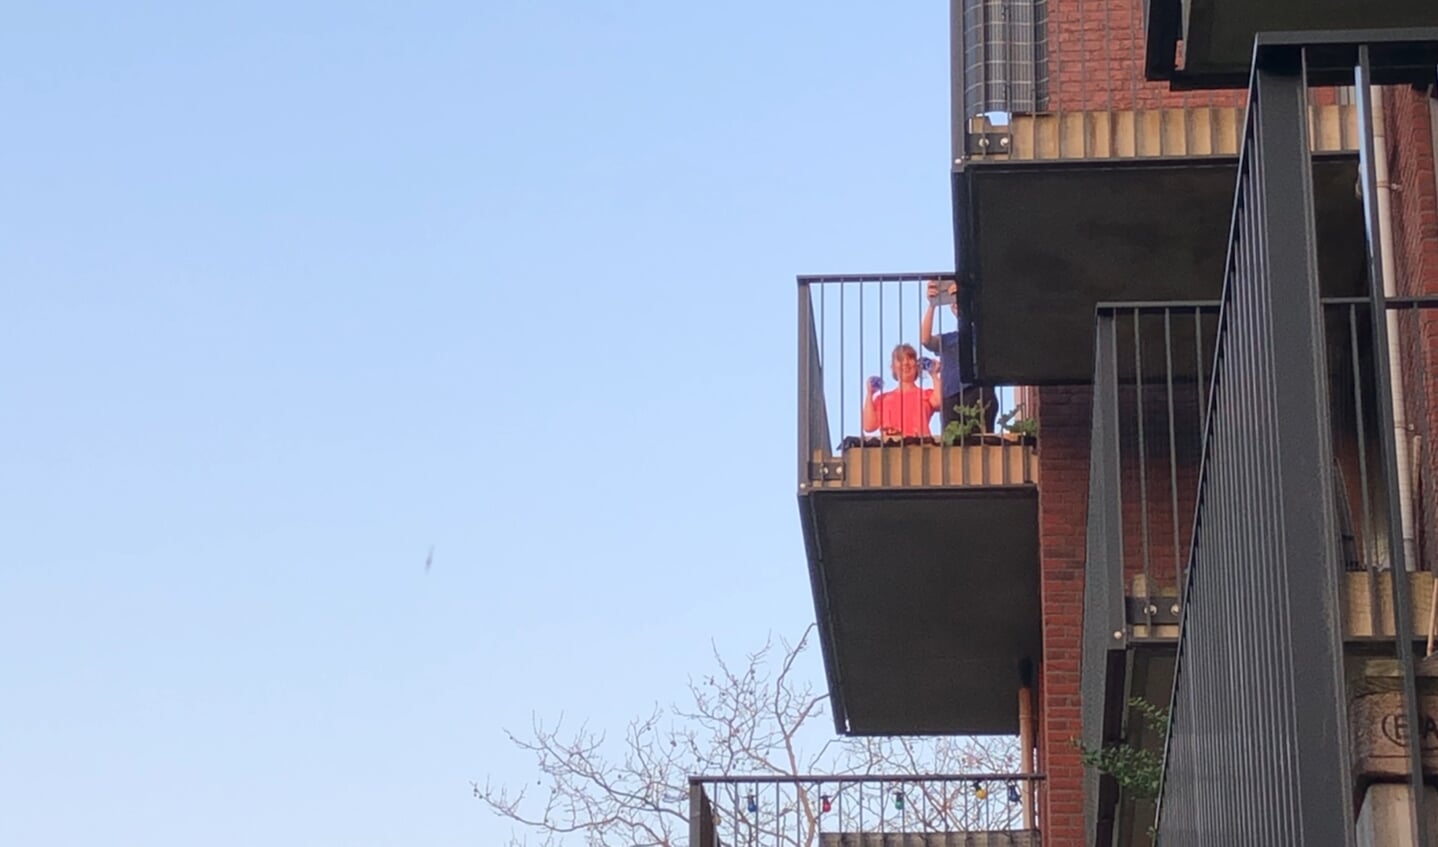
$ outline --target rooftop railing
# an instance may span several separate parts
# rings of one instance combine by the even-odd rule
[[[955,305],[954,275],[938,273],[799,277],[799,482],[801,492],[839,488],[915,488],[1023,485],[1036,483],[1035,423],[1026,416],[1030,407],[1025,389],[981,387],[973,383],[971,327]],[[932,300],[931,289],[941,293]]]
[[[1045,779],[1042,774],[978,773],[950,775],[760,776],[690,777],[690,847],[961,847],[1040,847],[1039,833],[1031,821],[1034,790]]]

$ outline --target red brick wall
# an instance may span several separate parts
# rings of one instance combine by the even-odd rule
[[[1151,109],[1155,108],[1242,105],[1246,93],[1239,91],[1172,92],[1165,83],[1144,80],[1143,0],[1048,0],[1048,69],[1050,84],[1050,111]]]
[[[1390,176],[1397,189],[1393,198],[1393,212],[1395,259],[1400,294],[1438,294],[1438,185],[1435,181],[1432,132],[1428,96],[1405,87],[1385,89],[1384,97]]]
[[[1038,767],[1048,775],[1041,809],[1046,845],[1083,844],[1082,766],[1071,739],[1081,736],[1080,685],[1091,439],[1092,391],[1086,387],[1044,387],[1037,390],[1041,431],[1040,454],[1040,581],[1044,644],[1038,691]],[[1139,467],[1147,473],[1149,533],[1148,566],[1155,587],[1176,588],[1178,573],[1186,562],[1198,469],[1198,391],[1178,386],[1175,396],[1179,547],[1174,551],[1168,404],[1163,385],[1144,389],[1144,448],[1141,454],[1137,437],[1138,405],[1133,391],[1122,392],[1119,400],[1126,590],[1130,589],[1132,575],[1143,572],[1142,516],[1144,501],[1140,499]]]
[[[1083,774],[1078,752],[1069,741],[1081,735],[1080,680],[1088,474],[1091,416],[1091,390],[1087,387],[1046,387],[1039,389],[1038,407],[1041,421],[1039,518],[1044,654],[1040,669],[1038,726],[1038,768],[1048,775],[1040,808],[1045,845],[1084,845]]]
[[[1406,87],[1396,87],[1384,90],[1386,148],[1389,155],[1390,179],[1394,186],[1392,197],[1393,258],[1397,290],[1400,295],[1438,295],[1438,184],[1436,180],[1429,96]],[[1429,568],[1433,567],[1438,556],[1438,457],[1434,436],[1438,434],[1438,309],[1400,314],[1398,338],[1404,378],[1405,414],[1411,430],[1422,437],[1420,461],[1422,483],[1416,492],[1420,550]]]

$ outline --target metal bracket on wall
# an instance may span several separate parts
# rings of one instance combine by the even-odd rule
[[[1012,141],[1011,133],[1006,132],[990,131],[971,132],[966,135],[966,151],[970,156],[986,155],[1007,154],[1011,151]]]
[[[809,479],[816,482],[839,481],[845,479],[845,466],[842,459],[830,459],[819,462],[811,462],[809,466]]]
[[[1127,620],[1132,624],[1146,624],[1151,623],[1157,625],[1178,624],[1180,607],[1178,597],[1126,597]]]

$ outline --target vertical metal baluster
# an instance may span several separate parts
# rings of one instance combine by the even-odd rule
[[[921,441],[919,446],[920,466],[920,475],[919,484],[926,487],[931,484],[930,462],[934,454],[927,442]],[[920,278],[916,284],[916,302],[919,316],[923,314],[924,304],[924,281]],[[922,430],[932,437],[933,424],[932,406],[925,408],[921,406],[921,410],[928,415],[924,419],[926,423]],[[929,353],[924,346],[922,338],[918,338],[916,346],[917,352],[921,358]],[[929,374],[929,385],[932,399],[935,384],[933,374]],[[921,370],[919,378],[922,382],[923,373]],[[936,360],[935,368],[939,366]]]
[[[1422,564],[1414,566],[1432,572],[1433,564],[1432,534],[1429,530],[1436,496],[1435,485],[1438,475],[1432,472],[1433,434],[1430,424],[1428,390],[1424,389],[1409,392],[1409,397],[1415,397],[1416,415],[1408,418],[1418,433],[1418,450],[1414,451],[1416,470],[1409,471],[1418,474],[1422,482],[1422,502],[1424,507],[1418,517],[1420,537],[1428,541],[1419,552]],[[1413,373],[1410,383],[1416,387],[1429,385],[1428,350],[1420,348],[1416,339],[1424,338],[1423,323],[1426,312],[1419,309],[1419,304],[1415,302],[1409,309],[1410,316],[1407,334],[1410,339],[1410,354]]]
[[[863,833],[867,832],[864,821],[865,817],[865,804],[864,791],[866,784],[862,782],[856,783],[858,798],[857,806],[858,810],[858,832]]]
[[[857,363],[862,379],[868,379],[863,374],[864,369],[863,362],[866,352],[866,348],[864,339],[866,318],[865,311],[867,283],[861,280],[859,284],[859,334]],[[867,454],[864,443],[866,435],[863,429],[862,412],[860,418],[860,431],[858,435],[859,449],[854,453],[858,460],[855,464],[858,480],[849,480],[847,484],[858,485],[867,484]],[[861,401],[866,394],[867,386],[861,392]]]
[[[807,490],[811,481],[809,464],[813,457],[812,428],[810,417],[812,386],[808,377],[813,364],[811,360],[813,312],[809,286],[801,279],[798,284],[798,332],[799,340],[798,353],[799,365],[797,377],[798,391],[798,447],[799,451],[798,480],[801,490]]]
[[[846,362],[848,355],[848,349],[845,338],[848,315],[845,304],[845,284],[839,283],[840,302],[839,309],[840,313],[839,366],[839,379],[841,387],[840,398],[840,425],[839,429],[841,440],[846,432],[847,413],[849,404],[847,392],[850,390],[846,374]]]
[[[1122,409],[1122,393],[1119,369],[1119,345],[1118,341],[1120,313],[1114,310],[1105,313],[1108,317],[1104,324],[1108,331],[1108,338],[1103,340],[1105,349],[1113,352],[1107,357],[1109,364],[1107,376],[1113,386],[1111,418],[1118,433],[1112,443],[1118,447],[1113,453],[1112,460],[1115,464],[1114,478],[1118,481],[1110,495],[1117,501],[1115,511],[1119,528],[1117,535],[1118,548],[1117,552],[1119,585],[1114,588],[1121,594],[1127,593],[1124,546],[1123,540],[1125,488],[1122,473],[1124,452],[1122,441],[1123,424]],[[1099,473],[1107,473],[1108,468],[1100,468]]]
[[[823,405],[826,429],[832,422],[832,411],[828,407],[827,399],[829,395],[826,383],[828,376],[824,367],[827,360],[831,360],[830,351],[827,345],[827,329],[826,286],[821,280],[818,284],[819,294],[819,365],[821,376],[819,389],[821,396],[826,399]],[[841,386],[839,397],[841,402],[846,398],[845,389]],[[832,432],[829,436],[830,446],[825,452],[825,456],[832,452]],[[812,285],[810,291],[810,305],[812,310]],[[807,460],[812,462],[813,456],[812,450]]]
[[[947,399],[941,391],[938,425],[939,431],[937,442],[939,446],[940,472],[940,482],[944,487],[952,484],[950,465],[954,454],[944,444],[944,434]],[[925,304],[925,309],[932,305],[934,310],[933,336],[939,340],[939,351],[935,354],[938,358],[940,373],[942,377],[943,346],[941,341],[943,334],[943,319],[944,309],[935,304]],[[947,288],[949,280],[943,277],[935,279],[937,289],[941,291]],[[958,280],[956,276],[952,281],[957,285]]]
[[[876,283],[879,293],[878,309],[879,365],[878,373],[882,380],[885,374],[884,347],[885,322],[884,318],[885,302],[885,286],[880,279]],[[883,429],[882,415],[880,415],[878,432],[879,442],[879,449],[877,453],[880,463],[881,486],[888,487],[890,480],[889,462],[887,456],[888,450]]]
[[[970,481],[969,466],[969,452],[964,443],[964,439],[960,439],[956,444],[957,456],[960,463],[960,485],[968,485]],[[961,314],[957,319],[955,332],[959,329],[958,325],[967,319]],[[961,347],[955,352],[958,363],[962,362]],[[955,405],[961,404],[964,399],[962,393],[955,398]],[[956,368],[958,373],[962,375],[962,367]],[[963,384],[962,379],[959,384]]]
[[[1144,420],[1145,410],[1143,395],[1143,382],[1141,313],[1136,307],[1133,311],[1134,329],[1134,376],[1138,450],[1137,462],[1140,487],[1139,496],[1140,508],[1142,569],[1145,579],[1144,611],[1147,625],[1152,628],[1154,622],[1149,610],[1153,608],[1152,599],[1155,589],[1150,563],[1149,499],[1147,495],[1147,455]]]
[[[1388,513],[1386,529],[1390,548],[1390,572],[1395,634],[1394,648],[1402,676],[1405,719],[1416,728],[1420,713],[1414,667],[1411,591],[1404,541],[1398,481],[1392,474],[1407,471],[1398,467],[1394,409],[1390,378],[1386,294],[1380,228],[1376,161],[1376,132],[1369,46],[1361,45],[1358,50],[1354,73],[1360,144],[1360,186],[1364,204],[1370,308],[1374,352],[1372,360],[1375,377],[1377,419],[1383,464],[1389,476],[1384,487]],[[1410,823],[1415,843],[1429,843],[1427,815],[1418,813],[1418,802],[1425,792],[1420,732],[1409,732],[1406,745],[1412,799],[1410,803]]]
[[[1363,554],[1370,605],[1371,624],[1376,636],[1380,618],[1380,591],[1377,582],[1378,567],[1376,542],[1371,519],[1372,513],[1371,509],[1362,388],[1364,381],[1361,371],[1358,339],[1357,308],[1356,304],[1349,304],[1347,310],[1351,377],[1353,381],[1353,398],[1357,437],[1361,507],[1362,511],[1361,521],[1364,550]]]
[[[784,813],[782,803],[782,790],[784,786],[777,782],[774,785],[774,801],[775,799],[773,831],[776,843],[781,836],[782,820]]]
[[[908,462],[909,458],[908,429],[908,419],[912,411],[907,408],[910,404],[904,401],[900,394],[901,401],[899,414],[900,428],[899,456],[900,466],[900,485],[906,487],[910,484]],[[897,323],[899,328],[897,343],[903,343],[904,333],[903,317],[904,313],[903,304],[903,281],[894,281],[893,286],[896,292]],[[919,386],[919,378],[916,373],[916,393]],[[917,349],[915,353],[917,366]]]
[[[806,821],[804,809],[813,810],[816,820],[819,814],[817,805],[818,795],[817,790],[811,791],[815,785],[799,783],[797,787],[795,809],[795,845],[804,845],[803,830]]]
[[[740,827],[740,801],[739,794],[741,789],[738,783],[731,783],[729,786],[733,802],[733,808],[729,816],[731,823],[732,843],[737,846],[741,844],[740,837],[741,832]]]
[[[1198,418],[1197,422],[1200,441],[1204,430],[1204,420],[1207,408],[1208,388],[1204,374],[1204,357],[1202,307],[1195,307],[1193,314],[1194,320],[1195,347],[1197,375],[1197,398]]]
[[[1163,311],[1166,361],[1165,366],[1168,413],[1169,459],[1171,518],[1173,548],[1172,553],[1172,565],[1175,581],[1182,572],[1180,541],[1180,523],[1178,495],[1178,469],[1176,445],[1176,424],[1174,388],[1173,343],[1172,337],[1171,310],[1166,307]]]

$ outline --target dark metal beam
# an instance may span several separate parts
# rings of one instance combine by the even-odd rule
[[[1360,179],[1363,196],[1369,267],[1369,296],[1381,462],[1386,469],[1398,469],[1393,391],[1389,380],[1390,368],[1388,323],[1375,157],[1375,127],[1370,49],[1365,45],[1357,48],[1354,76],[1360,143]],[[1397,474],[1385,473],[1386,487],[1391,586],[1394,608],[1395,646],[1403,686],[1405,718],[1409,727],[1418,727],[1417,688],[1414,674],[1413,627],[1409,582]],[[1426,816],[1419,813],[1419,799],[1425,795],[1421,747],[1423,732],[1407,732],[1406,745],[1413,802],[1409,804],[1410,826],[1414,844],[1427,844]]]

